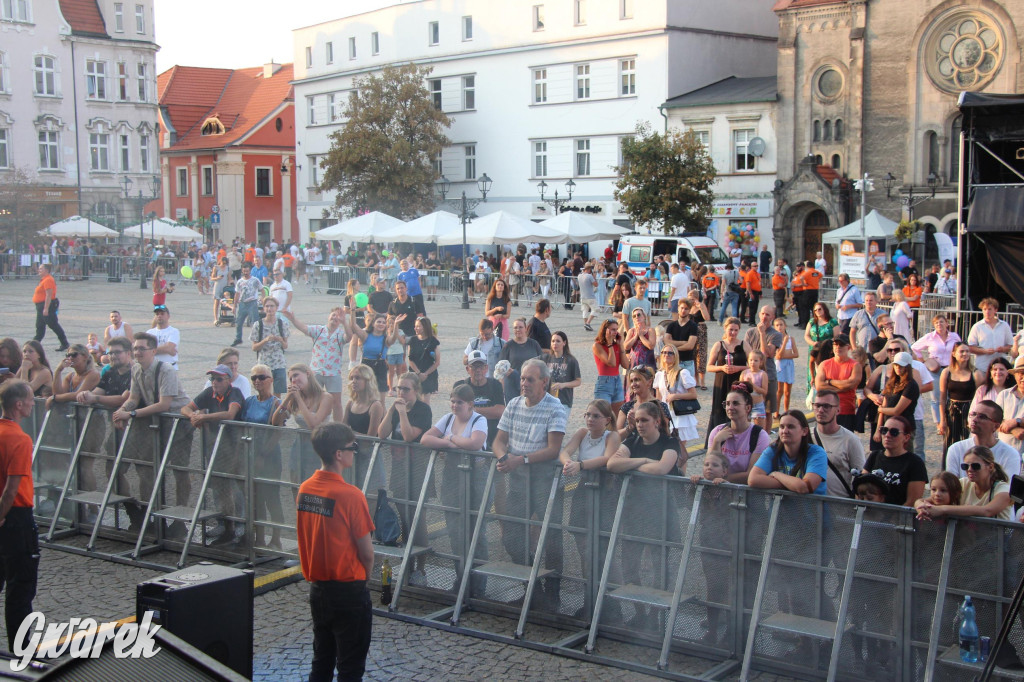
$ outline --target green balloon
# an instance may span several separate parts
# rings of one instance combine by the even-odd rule
[[[357,308],[365,308],[368,304],[368,296],[364,293],[357,293],[354,298],[355,304]]]
[[[389,256],[389,251],[387,250],[383,250],[382,252],[382,256],[387,257]]]
[[[266,297],[270,296],[271,292],[270,293],[270,288],[265,286],[263,289],[264,297]]]
[[[193,271],[191,267],[187,265],[181,266],[180,272],[181,276],[186,279],[191,279],[193,276]]]

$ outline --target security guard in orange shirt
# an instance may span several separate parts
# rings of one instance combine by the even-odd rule
[[[801,329],[805,328],[809,320],[809,311],[812,309],[806,305],[806,297],[805,269],[803,263],[798,263],[792,277],[791,285],[792,297],[797,310],[798,318],[797,324]]]
[[[777,316],[785,317],[785,307],[788,281],[780,266],[775,266],[772,278],[773,297]]]
[[[823,276],[813,265],[810,261],[805,262],[804,278],[806,289],[807,307],[808,311],[812,310],[814,306],[819,300],[819,289],[821,280]]]
[[[712,317],[710,321],[715,322],[714,314],[718,297],[718,294],[722,279],[717,275],[713,269],[709,269],[700,281],[703,289],[705,300],[705,304]]]

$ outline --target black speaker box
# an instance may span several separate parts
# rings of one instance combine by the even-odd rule
[[[215,565],[208,562],[201,562],[191,567],[140,583],[137,587],[136,618],[140,624],[146,612],[152,612],[152,622],[207,655],[247,678],[251,678],[253,667],[253,606],[254,586],[253,571]]]

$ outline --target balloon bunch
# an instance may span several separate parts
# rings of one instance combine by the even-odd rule
[[[742,225],[734,225],[729,229],[728,240],[737,247],[742,247],[745,243],[750,245],[759,243],[760,238],[755,229],[754,225],[749,223]]]
[[[910,259],[901,249],[896,249],[892,258],[892,262],[900,269],[902,269],[908,266]]]

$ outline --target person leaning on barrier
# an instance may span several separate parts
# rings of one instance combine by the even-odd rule
[[[813,405],[815,425],[811,431],[811,440],[825,450],[828,460],[827,489],[830,496],[850,498],[854,496],[852,471],[862,469],[865,462],[864,450],[860,439],[851,431],[839,425],[837,420],[839,404],[838,394],[830,388],[817,393]]]
[[[800,410],[791,410],[780,415],[777,440],[761,453],[750,472],[748,483],[751,487],[767,489],[783,489],[800,494],[827,495],[828,456],[821,446],[812,444],[806,416]]]
[[[207,371],[207,375],[212,384],[181,409],[181,414],[189,419],[193,427],[199,428],[205,425],[213,425],[221,421],[233,421],[242,419],[245,400],[240,391],[231,385],[231,369],[224,365],[219,365]],[[211,487],[225,517],[234,514],[235,510],[232,481],[219,476],[212,479]],[[236,473],[239,466],[238,453],[234,443],[229,443],[227,439],[223,439],[216,463],[217,470],[223,472]],[[213,544],[227,544],[235,541],[235,523],[230,520],[225,520],[223,533]]]
[[[960,480],[962,492],[959,500],[947,505],[937,505],[927,500],[918,500],[914,505],[918,512],[918,518],[932,520],[941,518],[977,516],[1012,520],[1013,506],[1009,493],[1010,489],[1009,479],[1006,473],[995,459],[991,450],[983,446],[976,446],[968,450],[961,465],[963,476]]]
[[[708,453],[724,454],[730,463],[728,481],[732,483],[747,484],[750,471],[759,456],[770,444],[770,434],[765,430],[751,421],[753,403],[751,386],[745,382],[735,382],[724,396],[723,407],[727,422],[714,427],[709,433],[708,444]]]
[[[309,678],[310,682],[330,682],[337,668],[338,680],[361,680],[372,633],[372,604],[366,584],[375,563],[371,536],[374,526],[366,500],[359,489],[346,483],[342,477],[344,470],[351,467],[359,446],[352,431],[345,425],[331,423],[319,427],[312,433],[312,444],[321,462],[320,468],[301,484],[296,500],[296,527],[300,563],[304,579],[310,582],[311,622],[314,642],[312,668]]]
[[[36,594],[39,560],[38,531],[33,515],[32,439],[22,430],[18,422],[32,415],[34,408],[32,389],[25,381],[13,379],[5,382],[0,389],[0,405],[2,412],[0,419],[0,524],[0,587],[6,586],[4,610],[8,644],[12,651],[21,624],[33,611],[32,601]]]
[[[21,354],[22,362],[16,373],[16,377],[29,383],[33,390],[35,397],[49,397],[52,393],[53,374],[41,343],[30,339],[23,344]]]
[[[962,472],[961,468],[966,452],[978,446],[985,447],[992,451],[995,460],[1010,478],[1021,473],[1022,463],[1020,452],[999,438],[998,430],[1004,419],[1003,409],[996,402],[984,399],[973,406],[968,415],[968,427],[971,435],[967,438],[952,444],[946,452],[945,463],[945,470],[956,476],[960,476]]]
[[[281,402],[273,391],[273,376],[271,368],[264,364],[255,364],[250,371],[250,379],[255,392],[245,400],[240,421],[269,425]],[[258,479],[280,480],[282,472],[282,457],[279,443],[281,436],[280,429],[267,429],[258,431],[258,437],[254,439],[255,451],[253,462],[253,476]],[[274,524],[284,524],[284,518],[279,487],[273,483],[255,482],[255,504],[253,510],[254,519],[266,510]],[[269,547],[281,550],[279,526],[273,528]],[[254,547],[264,546],[263,530],[258,526],[255,531]]]
[[[506,406],[503,388],[500,382],[490,377],[487,358],[481,350],[472,350],[467,357],[467,368],[468,378],[455,383],[456,388],[462,385],[468,385],[474,391],[474,410],[485,417],[487,421],[488,433],[486,448],[491,448],[494,440],[497,435],[498,425]]]
[[[879,428],[884,450],[871,452],[865,464],[863,472],[877,474],[888,484],[886,503],[911,507],[922,496],[928,480],[927,470],[923,459],[907,448],[914,439],[914,429],[913,422],[905,417],[898,415],[887,418],[884,425]]]
[[[90,391],[100,383],[100,373],[96,368],[92,357],[83,344],[73,344],[68,348],[64,358],[57,366],[53,381],[53,394],[46,401],[47,410],[52,407],[54,403],[69,402],[75,401],[79,392],[84,391]]]
[[[543,465],[558,457],[566,429],[567,411],[558,399],[547,392],[550,376],[547,365],[536,357],[523,362],[520,377],[521,394],[508,403],[498,425],[498,434],[493,444],[494,456],[498,459],[497,470],[506,476],[507,493],[500,513],[525,521],[535,516],[539,519],[543,517],[551,487],[551,475],[558,476],[557,472]],[[505,522],[503,529],[503,544],[514,562],[529,564],[529,534],[523,522]],[[545,567],[560,573],[562,565],[562,533],[555,532],[548,535],[548,545],[545,549]],[[549,608],[557,608],[560,593],[558,578],[545,580],[539,602]],[[561,524],[561,497],[555,501],[551,522]]]
[[[144,332],[134,334],[132,348],[135,363],[131,369],[131,385],[128,399],[112,415],[114,426],[122,431],[131,419],[153,417],[168,412],[177,412],[190,401],[181,385],[178,373],[166,363],[156,360],[158,342],[156,337]],[[137,460],[136,467],[139,478],[139,503],[125,505],[133,529],[142,522],[143,506],[148,500],[153,490],[154,467],[150,431],[141,422],[130,431],[131,450],[126,446],[126,455]],[[190,430],[179,423],[176,439],[181,447],[172,448],[169,462],[176,466],[187,466],[191,454],[184,439],[191,436]],[[191,481],[189,472],[173,469],[177,505],[188,504],[191,488]],[[160,449],[161,455],[165,450],[171,429],[170,422],[158,420],[161,436]]]

